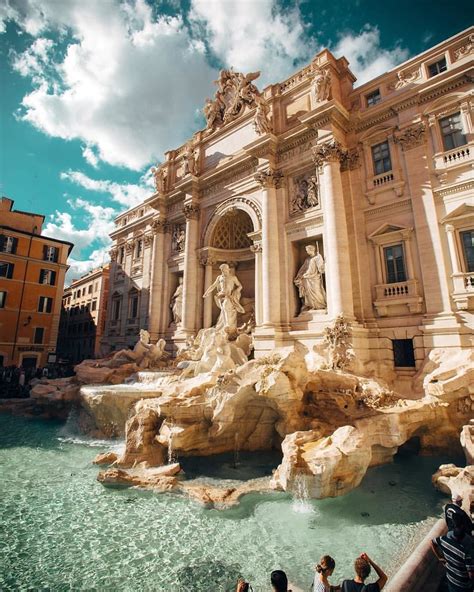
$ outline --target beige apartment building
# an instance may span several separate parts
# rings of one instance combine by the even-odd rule
[[[238,323],[252,323],[256,357],[269,353],[276,347],[299,344],[309,350],[321,342],[324,329],[341,313],[351,324],[354,352],[362,370],[384,376],[394,383],[407,384],[432,348],[471,348],[474,322],[474,159],[473,82],[474,28],[470,28],[357,88],[348,61],[325,50],[288,79],[258,90],[258,72],[248,76],[227,69],[221,72],[214,98],[205,104],[207,125],[184,145],[166,153],[166,160],[154,170],[157,191],[142,204],[118,216],[112,238],[109,305],[103,344],[108,351],[134,344],[139,328],[147,328],[153,340],[163,337],[173,351],[200,330],[216,324],[223,295],[202,297],[214,284],[225,262],[235,278],[234,309],[239,313]]]
[[[104,334],[108,297],[110,266],[106,265],[95,269],[77,279],[73,280],[70,286],[64,292],[62,304],[62,310],[58,344],[58,353],[64,359],[77,363],[85,359],[95,358],[102,356],[101,341]]]

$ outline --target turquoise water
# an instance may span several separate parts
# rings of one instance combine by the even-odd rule
[[[73,441],[64,437],[64,425],[0,415],[0,590],[95,590],[195,592],[216,592],[234,589],[236,577],[241,574],[253,584],[255,592],[268,591],[268,574],[274,569],[284,569],[295,584],[308,591],[314,563],[326,552],[336,558],[337,565],[333,582],[350,575],[353,559],[364,550],[390,572],[439,515],[443,499],[431,486],[430,477],[439,464],[451,459],[416,457],[371,470],[360,487],[345,497],[297,504],[287,494],[251,495],[245,497],[238,508],[222,511],[205,509],[183,497],[130,490],[106,489],[96,481],[97,468],[89,464],[96,453],[109,447],[97,442]],[[239,472],[254,476],[267,472],[275,457],[262,455],[252,462],[246,457],[240,458]],[[208,478],[230,477],[233,473],[230,461],[221,475],[215,462],[209,469]],[[206,472],[206,462],[196,461],[194,471]]]

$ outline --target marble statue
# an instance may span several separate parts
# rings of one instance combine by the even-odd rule
[[[166,193],[166,186],[167,172],[165,168],[161,167],[157,167],[151,169],[155,182],[155,187],[157,192],[162,193]]]
[[[178,326],[182,321],[183,292],[183,278],[180,276],[178,280],[178,285],[171,299],[170,306],[172,314],[172,321]]]
[[[162,338],[155,344],[150,344],[150,334],[146,329],[140,329],[139,339],[132,350],[128,349],[123,349],[115,353],[110,361],[111,367],[118,362],[126,363],[133,362],[141,369],[152,369],[157,366],[159,361],[165,359],[170,355],[165,351],[166,341]]]
[[[311,86],[311,92],[316,103],[323,102],[321,101],[329,100],[331,93],[331,75],[329,69],[323,70],[318,69],[315,73]]]
[[[237,313],[244,313],[245,311],[240,302],[242,286],[236,275],[231,272],[229,265],[223,263],[219,268],[221,273],[205,292],[203,298],[207,297],[215,290],[217,290],[215,297],[216,304],[221,311],[216,325],[216,329],[228,329],[232,330],[237,328]]]
[[[309,207],[315,207],[319,205],[318,188],[318,184],[317,177],[314,175],[309,178],[307,187],[306,200]]]
[[[192,140],[185,145],[184,159],[185,167],[185,174],[190,174],[194,176],[197,176],[199,172],[198,167],[198,161],[195,147]]]
[[[256,107],[257,106],[254,118],[254,129],[258,135],[263,135],[272,132],[272,126],[269,114],[270,110],[268,102],[260,93],[255,96]]]
[[[322,275],[324,272],[324,260],[321,254],[317,250],[316,245],[307,245],[305,249],[308,255],[293,281],[298,288],[300,297],[302,301],[301,313],[308,310],[321,310],[326,309],[327,304],[326,295],[322,281]]]
[[[184,252],[186,233],[184,227],[181,225],[176,225],[173,229],[172,242],[173,250],[177,252]]]

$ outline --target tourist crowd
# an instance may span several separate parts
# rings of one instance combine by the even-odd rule
[[[445,518],[448,531],[445,535],[435,538],[431,543],[433,551],[438,559],[445,564],[446,570],[447,588],[448,592],[474,592],[474,541],[472,537],[473,525],[471,518],[462,508],[462,498],[458,495],[454,495],[451,502],[445,506]],[[384,587],[387,581],[387,576],[379,566],[366,554],[362,553],[354,562],[354,568],[355,574],[353,579],[346,579],[339,585],[331,585],[329,579],[333,574],[336,564],[334,559],[328,555],[324,555],[315,567],[315,573],[311,588],[312,592],[380,592]],[[270,582],[273,592],[290,592],[288,579],[284,571],[276,570],[270,574]],[[251,584],[241,579],[237,584],[236,592],[252,592]],[[373,568],[378,577],[374,583],[366,583]]]
[[[11,398],[28,397],[31,389],[31,381],[34,379],[51,378],[61,378],[73,375],[73,370],[71,366],[60,364],[50,364],[42,368],[24,368],[21,366],[0,366],[0,398]]]

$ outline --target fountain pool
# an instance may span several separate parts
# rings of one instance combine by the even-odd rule
[[[294,584],[308,591],[312,576],[312,567],[322,554],[328,553],[336,558],[337,566],[333,581],[350,576],[354,557],[364,550],[391,573],[440,514],[443,499],[431,486],[430,477],[439,464],[456,459],[412,457],[369,471],[361,486],[346,497],[297,503],[287,494],[254,494],[244,497],[238,507],[223,511],[205,509],[184,497],[123,489],[106,489],[96,481],[97,468],[90,464],[98,450],[110,449],[110,443],[64,438],[63,424],[0,415],[0,525],[3,533],[0,548],[0,590],[158,590],[168,592],[215,592],[234,590],[237,576],[242,575],[253,584],[255,592],[268,591],[268,574],[274,569],[285,569]],[[189,464],[188,475],[202,473],[213,481],[232,478],[233,455],[229,455],[228,462],[222,462],[222,472],[212,459],[199,459]],[[270,455],[240,455],[236,478],[251,477],[268,473],[275,459]]]

